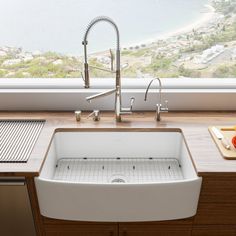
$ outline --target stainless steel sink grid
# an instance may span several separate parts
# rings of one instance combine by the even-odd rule
[[[40,120],[0,120],[0,163],[25,163],[28,159],[33,148],[35,143],[36,142],[45,122],[46,121]]]
[[[83,183],[112,183],[116,184],[131,183],[152,183],[173,181],[180,180],[184,179],[182,172],[181,167],[177,159],[173,158],[70,158],[72,159],[67,158],[63,159],[59,159],[57,163],[54,176],[54,180],[70,182]]]

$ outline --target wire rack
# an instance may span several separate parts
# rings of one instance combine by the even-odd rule
[[[28,160],[35,144],[37,140],[44,125],[45,121],[43,120],[0,120],[0,163],[26,163]]]
[[[149,183],[164,182],[180,180],[184,179],[182,172],[181,166],[177,159],[171,158],[65,158],[58,160],[56,167],[54,176],[54,180],[70,182],[85,183]]]

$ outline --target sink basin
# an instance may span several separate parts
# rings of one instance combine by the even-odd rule
[[[49,148],[45,162],[39,177],[35,178],[36,187],[41,214],[46,217],[66,220],[108,222],[158,221],[180,219],[191,217],[196,214],[202,179],[197,176],[193,163],[181,130],[177,129],[105,129],[101,130],[87,129],[65,130],[61,129],[56,131]]]

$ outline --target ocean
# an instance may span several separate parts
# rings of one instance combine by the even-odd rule
[[[95,16],[104,15],[111,17],[117,24],[119,28],[121,37],[121,46],[136,45],[146,41],[155,40],[159,36],[179,29],[198,19],[202,15],[209,0],[19,0],[0,0],[0,46],[6,46],[21,47],[25,50],[32,51],[39,50],[44,51],[54,51],[60,53],[74,55],[81,55],[83,51],[82,44],[83,35],[87,25]],[[90,52],[102,51],[111,48],[115,47],[115,35],[111,26],[104,22],[99,24],[94,28],[89,36],[89,48]]]

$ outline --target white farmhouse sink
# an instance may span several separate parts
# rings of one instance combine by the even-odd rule
[[[50,218],[69,220],[107,222],[156,221],[179,219],[191,217],[196,213],[201,185],[201,178],[197,176],[190,154],[186,146],[181,130],[139,129],[120,130],[111,129],[107,130],[76,130],[66,131],[60,130],[56,132],[50,146],[41,174],[35,180],[41,214]]]

